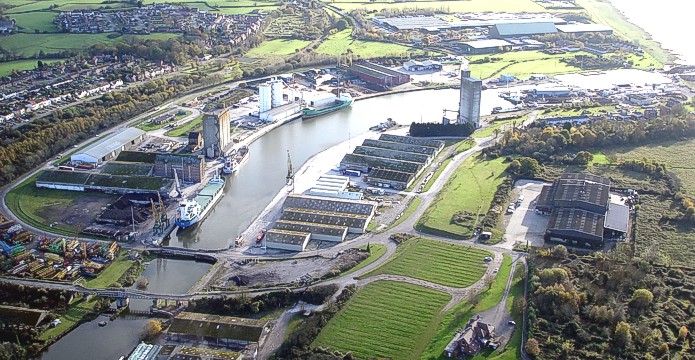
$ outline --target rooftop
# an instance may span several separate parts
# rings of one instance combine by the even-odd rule
[[[305,222],[293,221],[279,220],[274,224],[274,229],[304,232],[312,233],[335,236],[341,236],[348,229],[344,226],[338,226],[327,224],[321,224]]]
[[[374,169],[369,173],[369,178],[374,179],[381,179],[389,181],[394,181],[399,182],[406,183],[410,182],[413,178],[415,174],[409,173],[401,172],[384,169]]]
[[[577,24],[556,25],[556,27],[560,32],[567,33],[595,32],[604,32],[614,30],[610,27],[602,24],[591,23],[587,24],[581,23],[575,23]]]
[[[296,209],[290,208],[284,210],[281,219],[292,222],[303,222],[347,227],[354,228],[361,228],[365,226],[369,216],[341,214],[328,212],[313,211],[302,209]]]
[[[416,145],[430,147],[437,149],[441,148],[445,145],[443,141],[412,137],[410,136],[402,136],[390,134],[381,134],[378,140],[385,141]]]
[[[491,34],[496,34],[500,36],[510,36],[529,35],[540,34],[557,33],[557,28],[553,22],[546,22],[545,22],[503,23],[495,24],[491,30]]]
[[[267,323],[259,320],[207,314],[188,312],[183,312],[176,316],[168,330],[169,333],[203,336],[226,339],[230,339],[254,342],[258,342]]]
[[[512,44],[502,39],[487,39],[485,40],[480,40],[464,42],[463,44],[471,47],[477,49],[494,48],[508,46]]]
[[[548,225],[548,230],[575,231],[584,234],[601,238],[603,237],[604,225],[604,216],[591,212],[574,208],[555,208],[552,213]]]
[[[372,168],[384,168],[397,171],[405,172],[416,173],[424,166],[420,163],[375,156],[349,153],[344,155],[343,159],[341,160],[341,164],[346,163],[363,165]]]
[[[75,155],[84,154],[99,160],[114,151],[119,150],[125,145],[140,137],[146,135],[145,131],[133,127],[122,129],[106,137],[81,151],[76,152]]]
[[[426,155],[398,150],[379,148],[364,146],[361,145],[356,147],[353,153],[362,155],[375,156],[387,158],[391,158],[397,160],[401,160],[425,164],[429,161],[429,157]]]
[[[290,194],[283,205],[283,208],[292,208],[319,211],[339,213],[361,215],[371,215],[375,208],[373,203],[358,201],[354,201],[338,199],[326,199],[326,198],[303,195]]]
[[[380,148],[410,152],[422,154],[430,156],[434,155],[436,152],[436,148],[432,147],[416,145],[402,143],[396,142],[379,140],[375,139],[366,139],[362,142],[364,146]]]
[[[310,232],[296,231],[280,229],[273,228],[269,230],[266,235],[266,241],[269,242],[285,244],[294,245],[301,245],[305,243],[308,239],[311,234]]]
[[[611,202],[607,211],[606,214],[604,227],[611,230],[618,231],[623,233],[627,233],[629,224],[629,207],[625,205]]]

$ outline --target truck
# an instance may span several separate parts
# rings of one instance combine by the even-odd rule
[[[355,170],[354,170],[347,169],[343,171],[343,174],[348,176],[352,176],[359,177],[361,176],[361,171]]]

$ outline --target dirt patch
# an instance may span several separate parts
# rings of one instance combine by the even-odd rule
[[[90,225],[103,208],[115,201],[118,197],[101,194],[93,194],[87,193],[83,196],[77,197],[69,205],[65,206],[58,204],[46,204],[41,210],[40,215],[45,219],[51,223],[61,223],[73,226],[79,226],[84,228]]]
[[[370,255],[357,249],[349,249],[340,253],[334,258],[313,257],[301,259],[281,261],[238,263],[232,263],[212,282],[212,286],[217,289],[228,289],[238,287],[264,287],[293,284],[298,286],[305,285],[322,278],[337,275],[341,272],[353,267]]]

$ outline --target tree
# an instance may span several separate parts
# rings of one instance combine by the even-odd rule
[[[340,19],[340,20],[336,22],[336,28],[340,31],[344,30],[349,27],[349,23],[344,19]]]
[[[568,256],[568,252],[567,248],[563,245],[557,245],[553,248],[552,252],[552,256],[558,259],[564,259]]]
[[[148,285],[148,281],[146,277],[140,276],[136,281],[136,287],[139,289],[146,289]]]
[[[537,340],[533,338],[531,338],[526,341],[525,348],[525,350],[527,354],[533,357],[537,357],[540,353],[540,349],[539,344]]]
[[[629,324],[621,321],[616,326],[614,336],[614,340],[616,345],[624,349],[630,346],[632,339],[631,328]]]
[[[653,296],[652,292],[646,289],[636,289],[633,293],[631,300],[631,305],[638,309],[644,309],[648,307],[653,300]]]
[[[513,303],[512,310],[513,313],[519,315],[523,314],[524,310],[526,306],[526,300],[522,297],[516,297]]]
[[[577,153],[573,160],[573,163],[577,165],[587,165],[593,161],[593,154],[587,151],[581,151]]]
[[[683,339],[687,337],[689,332],[686,326],[684,324],[679,330],[679,338]]]
[[[151,319],[144,326],[143,333],[143,337],[148,338],[153,338],[160,334],[163,330],[162,323],[158,320]]]

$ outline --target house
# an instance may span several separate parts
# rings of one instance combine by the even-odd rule
[[[444,351],[444,355],[449,358],[453,358],[457,357],[462,353],[469,356],[474,356],[485,346],[489,345],[492,338],[494,338],[494,331],[495,329],[493,325],[482,322],[480,315],[477,315],[470,319],[468,323],[463,329],[459,329],[454,337],[446,347]]]

